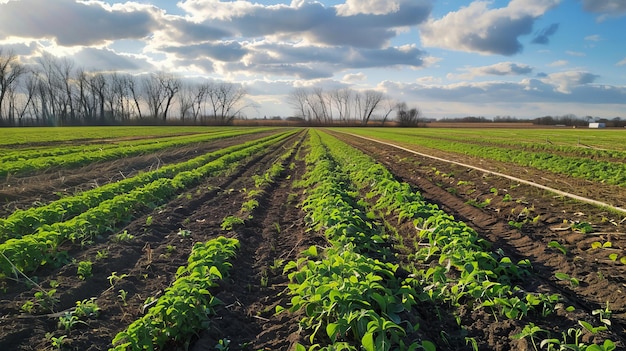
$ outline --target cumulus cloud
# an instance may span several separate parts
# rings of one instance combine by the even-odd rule
[[[408,100],[459,103],[485,104],[502,103],[576,103],[599,104],[623,104],[626,98],[626,87],[592,84],[598,76],[588,72],[561,72],[549,75],[545,78],[525,78],[518,82],[489,81],[483,82],[472,82],[468,81],[445,85],[439,84],[406,83],[387,81],[381,83],[381,87],[389,94],[393,96],[404,96]]]
[[[46,38],[54,40],[58,45],[73,46],[101,44],[109,40],[147,37],[160,26],[157,19],[159,12],[155,7],[135,4],[124,7],[120,5],[114,6],[109,6],[100,2],[78,2],[71,0],[23,0],[8,2],[0,5],[0,39],[14,36],[25,38]]]
[[[246,1],[223,2],[215,0],[186,0],[177,5],[187,12],[194,23],[203,23],[229,31],[235,36],[250,38],[261,38],[269,36],[279,36],[283,39],[295,42],[305,40],[313,44],[330,45],[345,45],[366,48],[381,48],[387,46],[390,39],[396,36],[396,28],[418,24],[426,20],[431,10],[430,3],[422,1],[397,1],[398,10],[393,12],[379,13],[366,13],[360,12],[349,15],[339,15],[339,8],[325,6],[318,2],[294,2],[290,5],[283,4],[266,6]],[[378,4],[383,2],[373,1]]]
[[[245,72],[249,71],[282,76],[294,76],[302,79],[327,78],[332,77],[335,72],[340,72],[345,70],[383,67],[406,66],[418,68],[423,65],[422,57],[424,53],[412,45],[382,49],[363,49],[347,47],[328,47],[308,45],[304,46],[296,46],[285,43],[278,43],[266,41],[245,44],[241,49],[247,51],[240,61],[232,60],[225,69],[232,72]],[[176,50],[186,50],[183,48],[176,48]]]
[[[524,64],[520,64],[512,62],[501,62],[496,64],[487,66],[464,68],[462,70],[467,72],[459,75],[452,75],[451,78],[466,79],[472,79],[479,76],[487,76],[491,75],[500,76],[519,75],[523,75],[530,74],[533,69],[531,66]]]
[[[400,7],[398,1],[380,0],[346,0],[345,4],[336,5],[337,13],[342,16],[350,16],[358,14],[370,14],[381,15],[399,11]]]
[[[550,74],[545,78],[542,81],[555,87],[555,90],[564,94],[570,94],[573,88],[592,83],[600,76],[588,72],[580,71],[567,71],[565,72],[559,72]]]
[[[521,51],[523,47],[518,38],[523,35],[531,33],[534,22],[546,12],[559,4],[560,0],[511,0],[507,7],[490,9],[491,2],[483,1],[476,1],[454,12],[449,13],[441,19],[431,19],[421,26],[421,38],[425,46],[439,47],[448,49],[489,54],[513,55]]]
[[[555,34],[559,28],[559,24],[558,23],[554,23],[549,26],[541,30],[537,33],[535,37],[532,41],[532,43],[537,44],[544,44],[544,45],[549,43],[549,37]]]
[[[72,57],[77,62],[84,66],[87,70],[94,71],[150,71],[153,67],[149,64],[145,58],[120,54],[108,49],[88,48],[83,48]]]
[[[353,73],[344,75],[342,81],[347,82],[353,83],[357,82],[364,81],[368,78],[367,77],[364,73],[360,72],[358,73]]]
[[[208,58],[220,61],[237,61],[243,58],[249,51],[238,42],[232,41],[224,41],[222,42],[208,42],[185,46],[170,46],[162,48],[163,51],[176,54],[179,58],[191,57],[198,59]]]

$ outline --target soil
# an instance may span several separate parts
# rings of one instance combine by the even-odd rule
[[[50,312],[37,307],[33,313],[22,312],[22,305],[33,298],[38,289],[24,280],[0,282],[0,350],[52,350],[52,340],[67,334],[65,350],[106,350],[117,333],[141,316],[147,298],[160,296],[170,284],[178,267],[186,264],[189,252],[195,242],[203,242],[222,235],[239,239],[241,246],[227,277],[211,292],[222,302],[208,329],[200,333],[188,347],[193,351],[214,350],[219,341],[230,340],[230,350],[292,350],[296,342],[307,344],[308,335],[299,328],[300,315],[286,312],[275,314],[276,306],[289,306],[288,282],[281,267],[311,245],[324,243],[324,239],[305,225],[303,213],[297,205],[303,201],[304,189],[292,188],[306,170],[302,157],[305,151],[299,143],[299,154],[292,157],[280,178],[262,194],[259,206],[243,224],[230,231],[221,229],[223,217],[239,214],[246,190],[254,188],[253,176],[264,173],[284,151],[284,147],[303,140],[304,131],[259,156],[248,160],[229,174],[210,178],[150,213],[138,214],[130,224],[116,229],[115,233],[126,231],[135,238],[117,243],[109,237],[102,237],[85,247],[67,247],[70,258],[76,260],[60,268],[47,266],[34,273],[37,284],[49,291],[51,281],[56,281],[58,302]],[[623,255],[626,244],[626,222],[623,215],[556,196],[551,193],[495,176],[443,162],[417,156],[401,150],[336,133],[338,137],[368,154],[391,170],[398,178],[411,184],[429,200],[468,224],[493,245],[514,260],[530,259],[534,274],[519,284],[526,290],[562,294],[564,306],[574,306],[577,310],[567,313],[563,307],[549,318],[536,323],[543,328],[560,332],[582,320],[598,323],[592,312],[609,304],[613,323],[610,331],[602,335],[626,347],[626,265],[609,260],[609,252]],[[5,212],[56,199],[58,191],[75,192],[108,182],[114,181],[120,172],[126,176],[155,167],[155,162],[169,163],[190,158],[195,155],[260,137],[256,134],[212,142],[205,145],[166,151],[158,155],[149,155],[98,164],[73,170],[62,170],[1,183]],[[416,312],[423,338],[436,342],[438,349],[471,350],[464,337],[473,337],[481,350],[529,350],[533,347],[525,340],[512,339],[530,320],[497,320],[483,309],[464,308],[453,313],[443,306],[422,305]],[[58,327],[58,316],[79,301],[96,297],[101,315],[67,332]],[[77,277],[77,261],[93,261],[93,275],[84,281]],[[585,222],[593,224],[593,233],[586,235],[570,228],[570,223]],[[580,279],[577,287],[554,278],[557,271]],[[593,242],[611,242],[612,248],[590,249]],[[414,235],[414,229],[410,226],[397,228],[403,236]],[[567,249],[565,254],[547,244],[553,240]],[[542,173],[541,177],[560,184],[559,176]],[[112,285],[110,280],[114,272],[125,277]],[[610,188],[600,187],[597,191],[582,189],[590,193],[609,192]],[[519,229],[511,227],[510,221],[524,223]],[[185,345],[169,345],[169,349],[184,349]],[[399,261],[405,260],[408,253],[399,252]],[[190,236],[180,236],[181,229],[189,230]],[[457,315],[465,329],[461,331],[456,321]],[[126,291],[125,302],[120,297],[120,290]]]

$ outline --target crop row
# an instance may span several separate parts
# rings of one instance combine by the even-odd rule
[[[444,133],[438,129],[428,131],[420,130],[416,132],[411,130],[399,131],[394,131],[394,134],[400,134],[414,137],[444,141],[451,143],[460,143],[479,144],[484,146],[488,146],[535,152],[539,151],[548,152],[556,152],[583,157],[592,157],[596,159],[607,158],[622,158],[626,157],[626,151],[614,149],[596,148],[585,146],[582,143],[580,134],[576,135],[559,134],[555,135],[549,133],[526,140],[525,132],[519,133],[514,133],[510,132],[505,135],[499,135],[498,131],[491,130],[489,133],[489,138],[484,138],[485,131],[478,133],[475,131],[456,130],[452,131],[448,130]],[[569,138],[569,144],[565,145],[555,142],[561,138]],[[595,139],[589,139],[593,137],[584,134],[582,140],[588,139],[593,143]],[[605,146],[620,148],[622,146],[618,144],[610,144]]]
[[[128,140],[118,140],[111,142],[98,141],[85,144],[54,146],[44,146],[29,148],[6,150],[0,158],[0,162],[4,163],[7,162],[28,160],[41,157],[60,156],[75,153],[82,153],[114,149],[124,147],[129,148],[178,140],[183,141],[192,138],[202,137],[211,134],[228,132],[232,130],[224,129],[216,129],[216,130],[199,134],[176,136],[166,136],[155,138],[147,138]]]
[[[389,171],[364,154],[331,137],[322,136],[332,156],[357,185],[360,191],[367,192],[367,198],[377,199],[372,210],[397,218],[398,225],[409,220],[417,232],[411,247],[415,251],[408,257],[409,263],[404,266],[420,284],[421,299],[458,307],[462,304],[488,309],[495,318],[521,319],[530,316],[540,319],[553,313],[561,299],[559,295],[528,292],[516,285],[531,273],[530,261],[525,260],[515,263],[500,250],[492,252],[489,245],[471,228],[424,200],[420,194],[411,190],[407,184],[398,182]],[[591,333],[606,330],[606,326],[592,327],[590,321],[582,321],[578,324]],[[555,345],[569,345],[572,341],[564,336],[564,340],[547,339]],[[572,333],[582,333],[581,329],[572,329]],[[605,340],[604,345],[612,345],[611,340]],[[400,247],[405,238],[398,238]]]
[[[44,225],[65,221],[98,205],[118,195],[123,194],[161,178],[171,178],[182,172],[188,171],[198,168],[215,159],[246,148],[264,141],[275,139],[275,135],[264,138],[236,145],[202,155],[187,161],[162,167],[156,170],[147,172],[93,189],[81,193],[74,196],[69,196],[39,207],[34,207],[24,210],[17,210],[5,219],[0,219],[0,241],[5,241],[10,238],[18,238],[24,235],[31,234]]]
[[[310,168],[300,186],[307,188],[307,197],[302,206],[307,214],[306,219],[309,226],[323,232],[330,245],[320,253],[315,245],[301,253],[301,258],[286,265],[283,272],[289,272],[291,300],[290,312],[302,311],[305,315],[299,323],[310,332],[310,350],[388,350],[395,349],[408,350],[423,349],[432,350],[435,346],[427,340],[419,342],[416,338],[419,326],[410,313],[416,304],[418,294],[407,279],[397,276],[397,265],[386,261],[393,258],[385,240],[384,232],[368,216],[357,202],[349,181],[314,131],[310,141],[311,149],[305,160]],[[305,346],[298,345],[296,350],[306,350]],[[410,342],[406,335],[411,335]]]
[[[177,280],[157,302],[155,307],[151,308],[146,315],[134,322],[125,330],[117,334],[113,341],[114,350],[138,350],[163,349],[166,343],[184,344],[189,341],[190,337],[199,331],[208,327],[210,323],[209,316],[214,313],[214,307],[221,302],[209,294],[209,289],[216,286],[215,280],[225,278],[225,271],[233,265],[223,261],[216,260],[215,256],[221,253],[227,253],[229,257],[233,257],[235,249],[241,244],[235,239],[227,239],[220,237],[208,242],[204,245],[196,244],[193,249],[189,258],[190,265],[184,270],[182,266],[176,274]],[[250,206],[250,202],[258,205],[258,199],[276,179],[284,169],[285,165],[293,154],[299,142],[297,141],[275,160],[266,172],[255,176],[255,188],[247,191],[246,202],[242,205],[241,214],[249,213],[257,206]],[[189,277],[185,276],[181,279],[180,272],[187,273],[197,282],[190,290]],[[202,272],[203,274],[194,276],[194,272]],[[203,293],[205,296],[196,296],[196,293]],[[197,270],[198,266],[203,266],[202,271]]]
[[[18,151],[11,155],[0,163],[0,176],[5,176],[9,174],[19,174],[38,171],[59,166],[67,168],[80,166],[95,162],[116,159],[154,152],[168,148],[177,147],[194,143],[204,142],[222,138],[257,132],[260,129],[248,129],[244,130],[232,130],[207,134],[167,138],[160,140],[145,140],[121,143],[117,145],[110,145],[106,146],[100,145],[85,147],[73,147],[48,150],[38,156],[39,151]]]
[[[202,329],[208,326],[210,316],[215,313],[214,307],[221,302],[210,293],[209,289],[217,286],[217,281],[226,277],[229,270],[232,266],[231,261],[240,245],[238,239],[219,237],[208,242],[195,244],[188,259],[188,265],[179,267],[176,273],[176,279],[172,284],[143,317],[130,324],[127,328],[116,335],[112,342],[114,347],[110,349],[115,351],[130,350],[161,350],[168,349],[165,345],[184,345]]]
[[[238,162],[259,152],[293,134],[295,132],[284,132],[273,138],[266,138],[244,149],[232,152],[192,170],[180,172],[172,178],[161,178],[123,194],[118,195],[111,198],[67,221],[39,227],[36,233],[17,239],[10,239],[0,245],[0,252],[4,256],[0,263],[0,274],[8,276],[18,270],[24,272],[31,272],[47,262],[63,259],[63,254],[58,252],[57,247],[67,240],[74,242],[86,242],[99,235],[112,231],[115,225],[129,221],[135,213],[146,207],[152,208],[171,199],[176,193],[198,182],[203,178],[234,167]]]
[[[35,142],[47,144],[67,142],[78,142],[117,139],[121,138],[154,137],[159,137],[201,133],[214,131],[223,127],[177,126],[169,126],[164,128],[163,126],[106,126],[98,127],[88,126],[86,127],[40,127],[18,128],[3,128],[3,137],[0,141],[0,147],[5,148],[18,146],[31,145]]]
[[[504,162],[513,163],[524,166],[594,181],[601,181],[608,184],[626,186],[626,163],[618,162],[599,161],[586,157],[569,157],[550,152],[538,152],[471,144],[460,141],[454,142],[429,138],[421,138],[411,135],[394,132],[375,130],[354,130],[355,133],[392,141],[432,148],[445,151]]]

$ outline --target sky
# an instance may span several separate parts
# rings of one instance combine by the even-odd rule
[[[426,117],[437,118],[470,116],[531,118],[549,115],[558,116],[568,114],[609,118],[626,115],[626,0],[502,0],[480,1],[458,0],[350,0],[318,1],[303,0],[281,1],[154,0],[150,1],[0,0],[0,47],[18,53],[22,62],[33,62],[45,52],[69,58],[88,71],[115,71],[136,74],[161,71],[174,73],[186,79],[207,79],[243,84],[255,106],[244,111],[249,118],[293,114],[286,97],[295,89],[316,87],[328,90],[347,87],[357,90],[375,89],[421,110]]]

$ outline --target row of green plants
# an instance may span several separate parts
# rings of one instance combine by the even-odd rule
[[[423,138],[391,131],[355,129],[350,131],[356,134],[364,135],[390,141],[422,146],[436,149],[451,152],[503,162],[513,163],[524,166],[594,181],[600,181],[604,183],[621,186],[626,186],[626,162],[616,162],[598,161],[588,157],[568,157],[550,152],[538,152],[470,144],[462,141],[454,142],[432,138]]]
[[[209,290],[218,285],[218,281],[224,279],[232,265],[231,260],[235,257],[240,244],[237,239],[221,237],[205,242],[195,244],[188,259],[188,265],[179,267],[176,273],[175,280],[144,316],[131,323],[127,328],[117,334],[112,341],[113,346],[110,350],[120,351],[133,350],[159,350],[172,349],[180,347],[187,349],[192,337],[204,329],[209,328],[210,318],[215,312],[215,307],[221,303]]]
[[[195,169],[181,172],[172,178],[161,178],[125,193],[113,197],[67,221],[42,226],[33,234],[24,236],[18,239],[10,239],[0,245],[0,252],[3,256],[0,262],[0,277],[14,275],[16,271],[27,272],[35,271],[40,266],[50,262],[64,263],[65,253],[58,250],[59,246],[67,241],[83,243],[88,242],[95,237],[107,233],[113,232],[116,225],[130,221],[139,212],[153,208],[168,201],[176,194],[188,187],[196,184],[205,177],[217,174],[236,167],[240,161],[260,152],[292,135],[295,131],[289,131],[278,134],[272,138],[266,138],[246,148],[226,154]]]
[[[5,151],[0,158],[0,162],[5,163],[5,162],[22,161],[41,157],[60,156],[75,153],[84,153],[109,150],[119,148],[130,148],[143,146],[152,144],[165,143],[173,141],[183,142],[187,140],[205,136],[210,134],[227,132],[228,130],[217,130],[200,134],[176,136],[165,136],[157,138],[144,138],[128,140],[117,140],[112,142],[100,141],[93,141],[85,144],[71,145],[60,145],[50,146],[50,145],[27,148],[4,150]]]
[[[75,142],[80,142],[106,140],[123,138],[150,137],[161,137],[190,134],[209,133],[217,130],[221,130],[232,127],[210,126],[107,126],[60,127],[57,126],[53,127],[4,128],[2,128],[2,133],[3,137],[0,141],[0,149],[19,147],[32,146],[34,142],[41,144],[49,145],[55,143]]]
[[[5,219],[0,219],[0,242],[13,238],[18,238],[35,232],[41,226],[68,220],[79,214],[99,205],[104,201],[155,181],[161,178],[172,178],[181,172],[188,171],[201,167],[207,163],[225,155],[238,151],[267,140],[271,140],[277,137],[276,135],[266,137],[225,148],[199,156],[187,161],[165,166],[153,171],[145,172],[131,177],[71,196],[65,197],[42,206],[32,207],[25,210],[17,210]]]
[[[492,313],[496,321],[500,318],[521,319],[530,315],[539,318],[552,314],[561,300],[559,295],[528,292],[516,285],[531,272],[530,262],[525,260],[515,263],[500,250],[490,251],[490,245],[471,228],[431,204],[427,203],[419,193],[415,192],[405,183],[398,182],[389,171],[369,157],[332,137],[322,135],[324,142],[328,145],[332,155],[339,163],[341,167],[368,197],[376,200],[373,209],[384,216],[396,218],[399,226],[410,220],[417,233],[412,249],[413,253],[408,258],[409,264],[404,266],[423,287],[422,294],[426,294],[430,300],[456,307],[463,304],[475,308],[485,308]],[[565,339],[558,341],[560,345],[569,345],[578,341]],[[611,347],[612,341],[608,340],[602,345],[594,345],[594,347]],[[585,330],[596,333],[602,329],[595,328]],[[592,325],[586,321],[581,321],[580,325]],[[398,246],[405,245],[399,237]],[[549,347],[554,347],[556,343],[553,339]],[[581,333],[581,329],[574,329]]]
[[[287,148],[286,146],[286,151],[271,162],[271,165],[267,171],[262,174],[254,175],[252,177],[254,181],[254,187],[249,189],[242,189],[246,194],[246,201],[242,203],[240,215],[231,215],[224,218],[221,224],[221,228],[224,230],[231,230],[240,225],[245,224],[245,218],[251,218],[252,214],[251,214],[259,205],[259,199],[264,193],[270,185],[272,185],[284,170],[286,163],[292,156],[301,142],[301,140],[299,140]]]
[[[331,157],[316,131],[311,131],[310,150],[305,160],[309,168],[303,180],[297,185],[306,188],[307,197],[302,205],[307,223],[313,230],[322,231],[330,246],[319,251],[317,246],[312,246],[303,252],[298,260],[287,263],[284,268],[291,282],[288,287],[292,296],[289,311],[302,311],[304,315],[299,324],[309,332],[310,347],[299,344],[295,350],[415,350],[419,349],[434,350],[434,344],[426,340],[419,340],[419,323],[411,314],[418,294],[407,278],[397,277],[397,265],[389,262],[393,255],[386,242],[384,230],[371,219],[356,200],[358,196],[342,169]]]
[[[176,147],[223,138],[257,132],[261,129],[238,129],[215,133],[165,138],[156,142],[152,140],[144,140],[120,143],[119,145],[98,145],[87,147],[70,147],[68,152],[64,151],[68,148],[62,148],[57,155],[53,149],[52,155],[44,156],[29,155],[29,152],[21,150],[16,152],[11,156],[12,160],[5,160],[0,163],[0,177],[12,174],[20,174],[36,172],[53,167],[71,168],[85,165],[99,161],[111,160],[154,152],[168,148]]]
[[[626,151],[616,149],[622,147],[619,142],[607,145],[617,148],[615,149],[608,149],[603,146],[599,148],[583,145],[588,139],[592,144],[598,139],[588,135],[583,136],[572,134],[573,135],[547,133],[544,131],[543,135],[526,136],[527,132],[518,130],[510,131],[504,135],[499,135],[497,131],[489,130],[489,138],[483,138],[486,132],[483,130],[479,132],[472,130],[447,130],[443,134],[440,129],[432,129],[428,131],[423,130],[415,131],[409,130],[399,131],[395,131],[395,133],[409,136],[453,142],[467,143],[481,145],[486,145],[495,147],[535,152],[539,151],[550,152],[556,152],[576,157],[592,157],[596,159],[605,159],[622,158],[626,157]],[[560,144],[567,141],[567,145]]]

